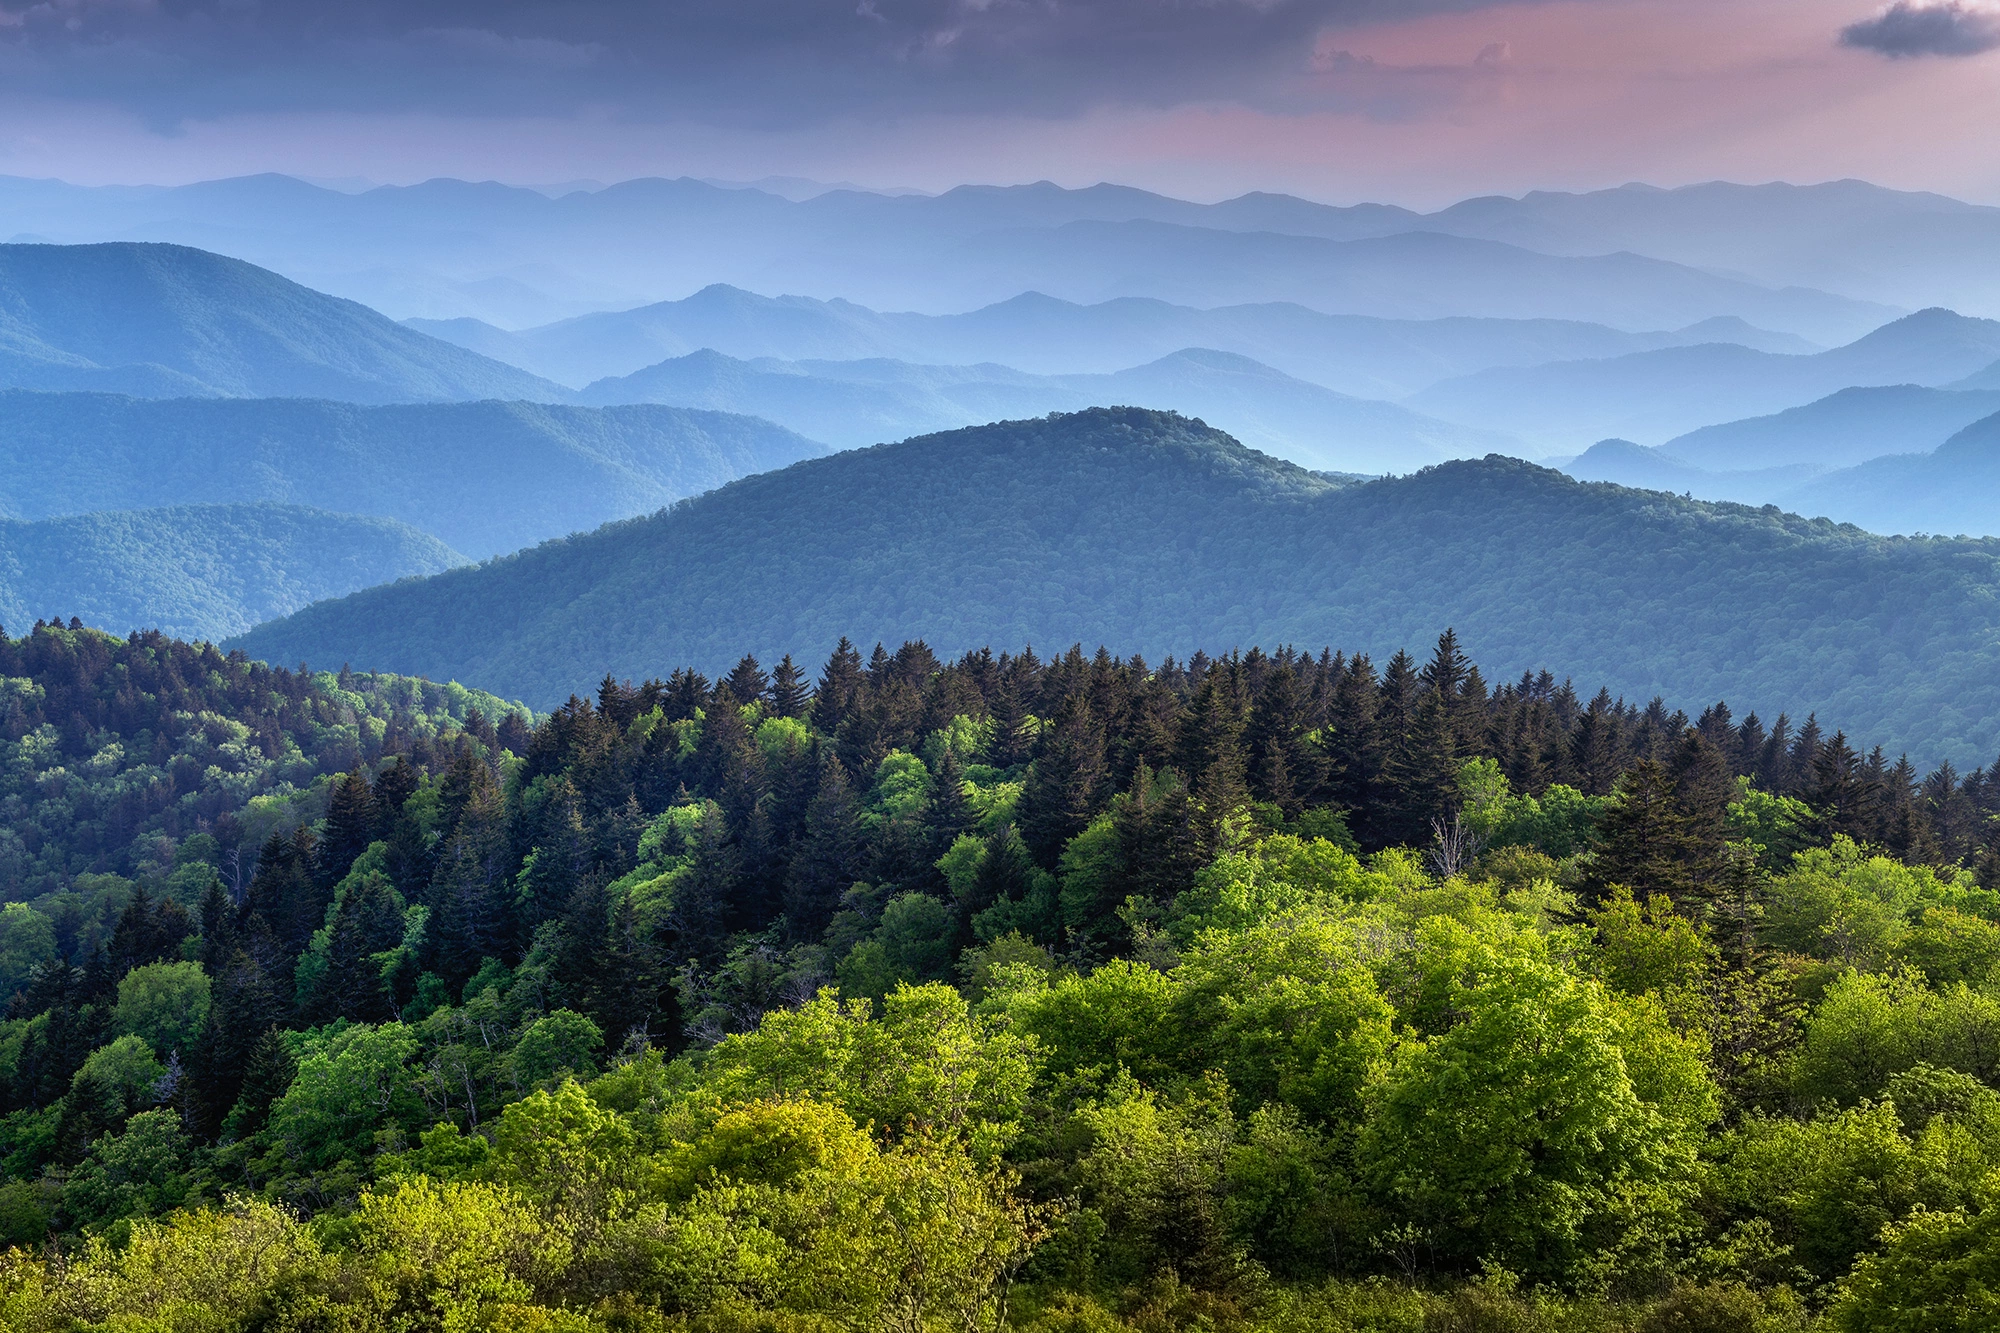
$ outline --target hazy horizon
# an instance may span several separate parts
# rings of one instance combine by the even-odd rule
[[[1809,182],[1849,178],[2000,203],[2000,163],[1983,150],[1984,124],[1961,111],[1996,91],[2000,14],[1987,0],[1901,0],[1887,7],[1840,0],[1254,0],[1182,8],[1113,0],[1039,4],[926,0],[808,6],[463,5],[450,0],[269,9],[235,3],[0,2],[0,174],[92,183],[180,183],[272,171],[325,180],[493,179],[525,184],[665,175],[742,180],[788,175],[935,192],[966,181],[1124,182],[1181,198],[1214,200],[1261,188],[1334,203],[1388,201],[1428,209],[1468,196],[1718,180]]]

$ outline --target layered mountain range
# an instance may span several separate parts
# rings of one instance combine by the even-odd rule
[[[605,673],[646,675],[740,650],[821,652],[840,631],[972,642],[1103,640],[1153,654],[1253,639],[1389,649],[1454,624],[1509,670],[1558,660],[1633,693],[1822,704],[1930,756],[1987,745],[1977,684],[1993,556],[1984,542],[1889,541],[1868,532],[2000,534],[2000,279],[1986,274],[1997,211],[1859,185],[1640,189],[1469,202],[1431,214],[1258,195],[1201,205],[1113,187],[976,187],[934,197],[655,181],[552,194],[454,181],[345,195],[277,177],[169,189],[99,190],[0,179],[0,345],[0,617],[64,616],[239,640],[249,652],[453,676],[547,706]],[[1695,614],[1723,604],[1769,628],[1748,637]]]

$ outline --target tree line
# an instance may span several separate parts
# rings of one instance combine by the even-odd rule
[[[1491,687],[1448,630],[1424,659],[1254,650],[1154,664],[1110,654],[840,648],[812,675],[790,660],[602,687],[537,720],[490,700],[422,708],[421,682],[275,671],[200,649],[43,625],[6,648],[8,758],[40,775],[185,740],[190,713],[239,727],[238,753],[300,756],[287,794],[166,768],[196,799],[161,803],[137,860],[100,820],[47,828],[26,893],[0,911],[0,978],[15,991],[0,1036],[0,1227],[17,1244],[70,1246],[74,1262],[11,1258],[0,1285],[23,1328],[116,1322],[182,1276],[222,1328],[336,1308],[357,1327],[1187,1327],[1860,1328],[1932,1306],[1978,1321],[1974,1273],[1994,1255],[1987,1201],[2000,1195],[2000,775],[1915,770],[1804,722],[1584,697],[1546,673]],[[262,1245],[291,1256],[260,1285],[225,1275],[233,1252]]]

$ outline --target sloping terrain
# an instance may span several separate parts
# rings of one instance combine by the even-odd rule
[[[557,399],[562,390],[538,377],[405,327],[361,305],[323,294],[241,261],[176,245],[119,243],[79,246],[0,244],[0,387],[48,390],[104,390],[146,396],[312,396],[360,402],[444,401],[489,398]]]
[[[1985,763],[2000,736],[2000,543],[1890,540],[1827,522],[1593,484],[1505,458],[1447,464],[1404,478],[1344,487],[1247,449],[1219,432],[1162,412],[1103,410],[954,432],[835,456],[740,481],[685,505],[480,566],[324,604],[243,636],[236,645],[268,660],[340,661],[466,682],[545,707],[609,674],[637,679],[687,663],[716,671],[743,652],[816,654],[844,633],[868,640],[925,637],[942,653],[987,643],[1116,642],[1151,655],[1254,641],[1385,649],[1428,640],[1449,624],[1504,673],[1553,664],[1639,697],[1824,711],[1855,733],[1925,758]]]
[[[151,401],[113,395],[0,392],[0,515],[22,518],[200,502],[276,501],[322,505],[409,522],[477,559],[655,509],[750,473],[778,468],[825,452],[824,447],[762,420],[651,405],[596,409],[515,402],[362,406],[318,400],[183,399]]]
[[[433,574],[465,562],[463,557],[429,535],[394,520],[337,514],[298,505],[191,505],[93,514],[28,523],[0,520],[0,622],[24,630],[32,620],[77,617],[90,626],[118,632],[151,628],[187,638],[218,639],[315,601],[415,575]]]

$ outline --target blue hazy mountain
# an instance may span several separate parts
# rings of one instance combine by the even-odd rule
[[[230,253],[404,317],[478,316],[513,327],[543,323],[581,308],[614,308],[683,295],[712,283],[851,299],[877,309],[965,310],[1032,290],[1082,302],[1134,294],[1207,307],[1286,299],[1325,311],[1399,318],[1467,314],[1600,320],[1628,329],[1672,328],[1727,314],[1829,343],[1847,340],[1922,301],[1872,291],[1861,300],[1793,275],[1736,277],[1588,238],[1553,255],[1496,238],[1504,228],[1490,218],[1428,216],[1373,204],[1340,210],[1280,196],[1252,196],[1218,205],[1195,204],[1125,187],[967,187],[929,198],[834,190],[797,203],[763,190],[721,188],[695,180],[640,180],[552,197],[537,190],[445,180],[347,194],[268,175],[161,190],[86,191],[50,182],[0,182],[0,236],[24,231],[64,240],[167,239]],[[1756,220],[1763,196],[1727,189],[1731,203],[1705,231],[1772,231]],[[1844,207],[1897,219],[1903,197],[1885,191]],[[1993,267],[1972,248],[1967,257],[1977,272]]]
[[[0,519],[0,622],[18,635],[37,619],[79,618],[89,625],[118,632],[158,628],[180,637],[218,639],[315,601],[412,576],[432,574],[465,563],[464,557],[433,537],[392,519],[352,516],[303,506],[253,504],[181,506],[99,513],[29,522]]]
[[[405,327],[353,302],[324,295],[248,263],[181,246],[119,243],[81,246],[0,245],[0,387],[46,390],[101,390],[145,396],[309,396],[368,402],[560,397],[560,389],[532,375]]]
[[[1737,470],[1799,465],[1820,469],[1843,468],[1883,455],[1926,453],[1971,423],[2000,410],[2000,390],[1964,391],[1906,384],[1845,389],[1808,404],[1778,413],[1705,427],[1669,440],[1658,447],[1660,455],[1707,470]]]
[[[1882,457],[1812,479],[1788,495],[1786,505],[1808,513],[1823,513],[1882,532],[2000,535],[2000,413],[1971,424],[1928,453]]]
[[[655,509],[749,473],[777,468],[826,452],[823,446],[762,420],[658,406],[592,408],[498,401],[377,406],[294,399],[138,399],[116,395],[0,392],[0,516],[35,519],[89,511],[209,502],[276,501],[324,506],[406,521],[477,559]]]
[[[852,361],[738,360],[707,350],[672,359],[625,377],[601,381],[582,391],[583,402],[653,401],[760,416],[839,447],[854,447],[994,421],[1102,406],[1141,405],[1194,415],[1261,450],[1310,468],[1359,473],[1405,472],[1449,458],[1522,451],[1518,440],[1430,419],[1393,404],[1345,396],[1234,354],[1207,349],[1183,349],[1154,362],[1113,374],[1036,376],[998,365],[934,366],[878,358]]]
[[[852,451],[739,481],[674,509],[459,571],[324,603],[244,635],[235,645],[266,660],[351,663],[463,681],[546,707],[610,674],[637,679],[689,665],[716,672],[745,651],[814,659],[844,634],[863,644],[922,636],[945,655],[982,645],[1112,643],[1148,655],[1272,641],[1378,651],[1431,641],[1447,624],[1500,673],[1554,665],[1635,697],[1836,715],[1861,742],[1908,749],[1919,761],[1985,762],[2000,739],[2000,604],[1991,596],[2000,543],[1909,542],[1786,515],[1577,481],[1506,458],[1448,463],[1405,478],[1339,485],[1170,414],[1125,409],[994,425]]]
[[[1701,455],[1722,464],[1735,460],[1746,467],[1701,467],[1668,447],[1650,448],[1619,440],[1604,440],[1562,467],[1572,477],[1756,505],[1771,504],[1811,517],[1824,517],[1879,533],[2000,536],[2000,411],[1963,427],[1934,448],[1913,448],[1871,457],[1850,437],[1843,455],[1837,436],[1824,450],[1786,449],[1800,440],[1780,436],[1761,452],[1749,447],[1733,456],[1713,440]],[[1938,392],[1942,397],[1999,407],[2000,394]],[[1754,447],[1759,438],[1752,434],[1744,442]],[[1819,458],[1845,465],[1828,467]]]
[[[1413,321],[1324,314],[1290,301],[1202,310],[1149,298],[1127,297],[1086,306],[1031,292],[963,314],[882,313],[845,300],[761,296],[719,284],[686,298],[623,311],[592,314],[513,333],[478,320],[410,321],[413,327],[575,388],[705,349],[742,359],[823,360],[891,359],[964,365],[992,362],[1040,374],[1111,373],[1194,346],[1244,355],[1296,377],[1358,397],[1399,398],[1444,379],[1496,366],[1527,366],[1707,342],[1732,342],[1772,352],[1805,353],[1821,349],[1793,335],[1762,330],[1734,317],[1716,317],[1676,332],[1628,333],[1605,325],[1561,320],[1495,320],[1455,317]]]
[[[1847,345],[1811,355],[1786,355],[1723,344],[1664,349],[1605,359],[1488,370],[1434,386],[1405,400],[1408,406],[1434,416],[1516,434],[1549,454],[1572,452],[1609,435],[1654,445],[1706,425],[1765,415],[1813,401],[1846,387],[1909,384],[1936,386],[1953,384],[2000,359],[2000,323],[1933,308],[1899,319]]]

